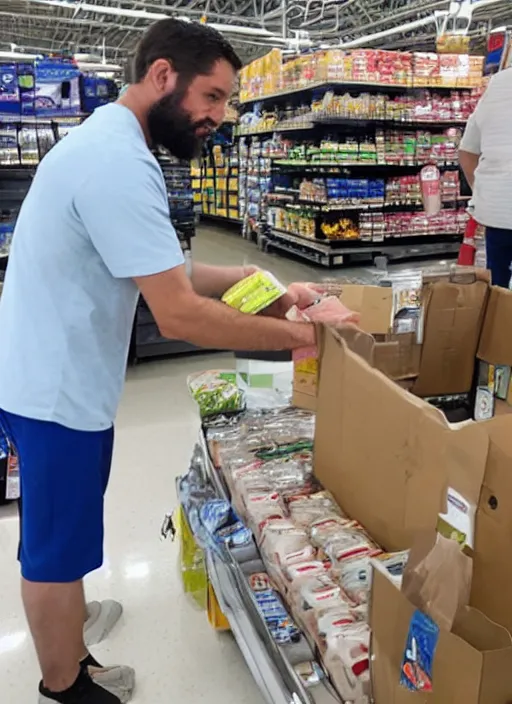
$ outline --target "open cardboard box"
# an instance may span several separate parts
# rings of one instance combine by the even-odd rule
[[[475,704],[507,704],[511,701],[512,685],[512,638],[505,628],[492,622],[477,610],[469,607],[460,610],[450,631],[441,629],[434,655],[432,671],[432,693],[407,691],[400,683],[401,669],[408,632],[415,608],[402,592],[380,571],[374,570],[370,617],[372,628],[372,685],[375,704]]]
[[[386,550],[409,549],[420,532],[436,529],[439,513],[445,510],[447,488],[452,487],[474,506],[475,517],[471,606],[482,613],[471,617],[473,624],[462,640],[460,633],[446,633],[440,641],[434,668],[434,701],[445,704],[506,704],[512,701],[512,651],[508,631],[512,631],[512,516],[512,415],[478,423],[471,421],[456,427],[450,426],[441,412],[407,391],[370,365],[372,351],[367,347],[362,355],[349,350],[343,339],[331,331],[325,329],[321,343],[315,446],[315,473],[326,489],[330,490],[346,513],[363,524],[373,538]],[[386,692],[385,696],[377,696],[376,704],[405,704],[415,697],[418,702],[427,702],[426,694],[412,694],[395,686],[401,674],[395,666],[405,647],[404,621],[411,612],[401,593],[381,579],[376,579],[373,587],[372,622],[376,647],[388,664],[374,671],[376,692]],[[486,329],[482,342],[492,338]],[[492,622],[508,630],[497,630]],[[488,355],[490,348],[480,347]]]
[[[490,290],[488,271],[470,270],[468,274],[446,275],[433,275],[424,279],[424,312],[422,345],[417,344],[415,334],[391,335],[393,311],[393,292],[391,288],[360,285],[345,285],[339,298],[350,309],[360,314],[360,328],[375,337],[374,365],[392,379],[402,382],[412,389],[416,395],[424,397],[468,393],[472,386],[476,354]],[[315,411],[318,385],[318,364],[316,359],[296,364],[294,376],[294,405]]]

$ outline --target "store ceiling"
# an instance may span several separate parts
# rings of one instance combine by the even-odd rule
[[[57,0],[0,0],[0,50],[11,50],[14,43],[16,51],[45,52],[69,49],[74,52],[93,52],[101,56],[104,51],[107,61],[121,63],[129,56],[142,31],[154,19],[153,14],[187,17],[198,20],[204,15],[209,22],[232,27],[227,32],[246,61],[265,52],[272,46],[284,46],[283,35],[289,39],[295,37],[299,31],[307,32],[313,44],[348,42],[408,23],[424,20],[425,25],[367,41],[360,45],[388,48],[433,48],[435,39],[435,23],[425,20],[437,10],[448,10],[449,0],[284,0],[162,0]],[[489,28],[512,23],[512,0],[477,0],[470,31],[475,42],[482,41]]]

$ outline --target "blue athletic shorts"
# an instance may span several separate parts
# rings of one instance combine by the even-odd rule
[[[55,583],[68,583],[82,579],[85,575],[101,566],[103,562],[103,513],[104,495],[109,479],[113,447],[114,429],[94,432],[72,430],[56,423],[25,418],[0,410],[0,425],[18,453],[21,491],[20,514],[20,558],[22,576],[32,582]]]

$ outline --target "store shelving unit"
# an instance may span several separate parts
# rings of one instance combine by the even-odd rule
[[[308,82],[303,85],[269,93],[246,98],[240,100],[240,106],[245,106],[264,101],[277,103],[289,101],[291,97],[300,98],[313,92],[324,93],[328,90],[355,92],[363,89],[367,92],[378,92],[398,94],[408,90],[433,90],[442,92],[468,89],[456,83],[432,83],[415,81],[412,77],[410,81],[395,83],[372,81],[357,81],[353,80],[331,81],[316,81]]]
[[[189,162],[183,162],[164,154],[157,154],[157,159],[162,169],[168,193],[170,217],[180,241],[186,261],[191,261],[191,248],[192,240],[195,234],[195,219],[191,169]],[[141,296],[138,303],[135,316],[130,353],[130,361],[135,364],[141,359],[166,356],[186,353],[198,350],[193,345],[179,340],[170,340],[161,336],[158,327],[146,302]]]
[[[239,157],[238,146],[234,141],[234,132],[235,126],[232,120],[224,123],[208,146],[208,150],[202,161],[200,179],[200,196],[196,200],[201,203],[200,212],[204,219],[216,222],[238,226],[242,223],[241,206],[239,199]]]
[[[258,241],[264,251],[273,250],[283,254],[295,256],[329,268],[357,261],[371,261],[378,255],[391,259],[431,256],[451,256],[457,254],[464,229],[462,225],[447,231],[416,231],[408,236],[381,236],[367,240],[362,235],[360,240],[331,240],[320,234],[319,221],[322,215],[338,213],[339,217],[352,217],[358,225],[360,213],[402,213],[422,210],[421,201],[386,202],[384,198],[377,203],[357,202],[310,202],[298,198],[297,179],[312,179],[338,177],[345,179],[390,178],[418,174],[421,167],[432,162],[430,158],[419,160],[408,158],[357,162],[355,158],[349,160],[305,159],[290,158],[275,152],[268,155],[270,166],[270,178],[266,189],[260,187],[251,197],[251,185],[248,181],[247,201],[256,200],[258,213],[252,229],[258,231]],[[460,118],[448,119],[366,119],[310,112],[301,116],[295,124],[288,120],[278,120],[275,125],[253,130],[240,126],[239,139],[246,141],[249,154],[254,142],[261,153],[262,140],[273,135],[275,139],[289,139],[319,144],[325,137],[349,140],[353,138],[375,142],[378,134],[405,135],[427,133],[436,138],[450,128],[462,129],[466,121]],[[288,208],[305,208],[311,213],[317,213],[314,238],[304,236],[299,231],[289,231],[275,226],[266,216],[270,206]],[[306,87],[244,102],[249,105],[257,102],[271,110],[277,101],[287,102],[288,108],[294,97],[311,96],[313,91],[333,89],[333,84],[313,84]],[[349,84],[352,91],[369,93],[373,89],[382,90],[382,84],[354,84]],[[458,162],[436,159],[435,163],[442,171],[459,171]],[[450,202],[452,208],[464,209],[466,200],[459,192]],[[416,90],[409,86],[388,86],[388,90],[405,93]],[[289,188],[281,186],[284,178],[289,180]],[[449,91],[449,86],[434,89]]]
[[[266,704],[342,704],[339,696],[327,678],[314,687],[306,688],[293,668],[301,663],[317,660],[314,646],[302,632],[297,642],[285,645],[278,645],[271,635],[269,629],[256,606],[249,587],[248,578],[251,573],[266,571],[258,548],[254,540],[251,545],[230,549],[209,550],[207,554],[207,567],[208,577],[223,613],[229,622],[230,628]],[[202,456],[201,463],[205,471],[205,476],[214,488],[219,498],[228,499],[228,494],[220,473],[214,466],[209,453],[204,430],[201,430],[198,444],[195,451]]]

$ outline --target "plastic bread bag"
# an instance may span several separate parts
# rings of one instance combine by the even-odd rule
[[[297,524],[306,527],[310,527],[316,522],[323,519],[327,515],[334,515],[338,514],[342,517],[341,509],[339,509],[333,496],[328,491],[321,491],[310,495],[292,496],[287,501],[288,509],[291,519]]]
[[[349,521],[340,530],[331,534],[323,546],[334,565],[345,560],[358,558],[370,555],[379,554],[381,551],[366,533],[360,524],[355,521]]]
[[[311,466],[300,462],[279,460],[278,462],[252,463],[236,470],[231,473],[230,480],[232,487],[232,492],[246,502],[247,493],[257,490],[262,491],[266,489],[289,495],[300,492],[308,493],[314,490]]]
[[[330,609],[324,612],[318,619],[317,627],[319,635],[325,645],[327,638],[343,632],[346,628],[351,626],[357,622],[356,616],[350,604],[345,603],[335,608]]]
[[[207,371],[187,377],[187,385],[192,396],[198,405],[201,417],[230,412],[238,412],[244,409],[244,396],[235,381],[236,377],[232,372],[214,371]]]
[[[329,542],[340,535],[346,527],[355,523],[337,513],[326,514],[326,515],[313,523],[310,529],[311,538],[314,545],[320,548],[325,549]]]
[[[343,609],[345,604],[341,589],[327,573],[323,573],[316,576],[298,578],[293,581],[290,592],[291,598],[297,617],[304,625],[317,642],[319,635],[318,622],[327,611]]]
[[[274,520],[268,521],[262,529],[260,544],[261,550],[269,561],[274,563],[285,570],[292,565],[304,562],[313,559],[315,555],[315,551],[309,540],[307,533],[296,526],[289,520],[284,519],[282,520]]]
[[[393,553],[384,553],[378,549],[365,555],[346,559],[337,563],[333,563],[332,570],[333,576],[340,585],[345,593],[357,607],[363,607],[368,603],[371,589],[372,562],[376,561],[386,570],[396,585],[400,588],[404,571],[409,557],[409,551],[405,551]],[[363,608],[358,612],[364,615],[367,610]]]
[[[345,560],[332,566],[332,574],[352,603],[356,605],[362,605],[367,603],[371,584],[371,553],[367,553],[366,555]]]
[[[231,474],[224,473],[231,493],[233,503],[244,517],[249,518],[249,515],[247,502],[249,493],[258,494],[270,494],[275,491],[264,474],[261,469],[261,462],[254,462],[234,470]],[[282,514],[284,517],[284,510]]]
[[[280,519],[285,517],[285,513],[280,496],[277,492],[260,492],[252,491],[247,493],[245,500],[245,505],[248,518],[250,523],[254,526],[259,534],[262,526],[271,519]]]
[[[353,704],[370,704],[370,681],[369,658],[370,630],[367,624],[357,623],[327,637],[326,642],[326,651],[324,655],[324,663],[335,686],[342,699]]]

